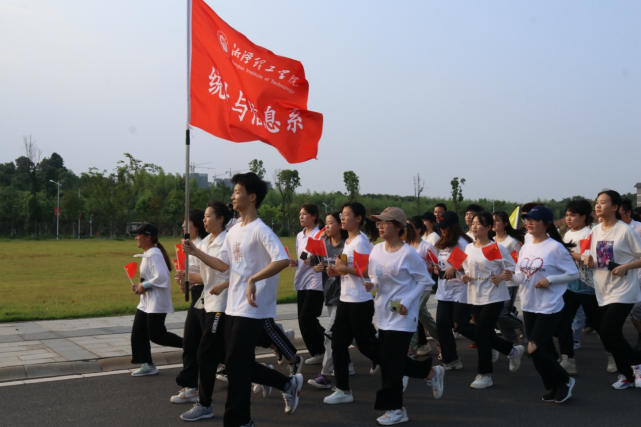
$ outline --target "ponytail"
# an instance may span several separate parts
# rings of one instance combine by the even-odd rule
[[[401,228],[400,234],[401,240],[405,241],[406,243],[411,244],[416,242],[420,242],[420,234],[417,233],[415,228],[410,223],[406,223],[404,226],[401,224],[396,222]]]
[[[376,241],[380,236],[377,228],[375,222],[370,219],[366,216],[366,209],[361,203],[357,202],[345,203],[341,208],[341,213],[344,208],[349,208],[353,213],[355,217],[361,216],[362,219],[359,225],[367,236],[368,234],[370,242]]]
[[[572,248],[576,247],[576,243],[570,242],[568,243],[564,242],[556,226],[553,222],[551,222],[546,224],[547,226],[546,232],[550,238],[562,244],[568,251],[572,252]]]
[[[406,243],[410,244],[420,242],[422,236],[427,232],[427,228],[423,222],[421,216],[416,216],[408,218],[408,225],[412,230],[406,232],[403,238]]]
[[[172,262],[171,262],[167,253],[163,245],[158,241],[158,237],[156,236],[149,236],[151,237],[151,241],[161,252],[168,269],[170,272],[172,269]]]
[[[319,227],[317,228],[322,229],[325,225],[324,221],[321,219],[318,206],[315,204],[310,203],[306,203],[301,206],[301,209],[304,209],[308,214],[316,217],[314,223]]]

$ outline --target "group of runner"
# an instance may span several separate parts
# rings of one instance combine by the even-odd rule
[[[150,343],[183,348],[183,368],[175,380],[183,390],[169,399],[174,403],[194,403],[180,418],[190,421],[214,417],[212,402],[216,378],[228,383],[223,422],[228,427],[253,426],[250,405],[252,391],[268,398],[274,388],[282,392],[286,415],[296,412],[303,384],[302,365],[319,365],[318,375],[306,383],[333,392],[324,398],[325,405],[354,402],[349,378],[354,372],[349,350],[352,344],[371,361],[370,373],[382,376],[373,408],[384,412],[376,421],[383,426],[409,421],[402,399],[409,378],[421,379],[437,400],[443,396],[445,371],[462,369],[456,342],[459,334],[469,338],[478,352],[477,374],[470,387],[481,390],[493,385],[493,365],[505,354],[511,373],[519,370],[523,355],[528,353],[546,389],[542,401],[561,403],[572,397],[577,367],[573,351],[579,346],[581,329],[597,331],[608,357],[607,371],[620,373],[613,389],[641,388],[641,226],[630,203],[612,190],[599,192],[594,207],[586,200],[572,200],[566,207],[567,232],[562,238],[549,208],[533,202],[522,206],[523,228],[514,229],[506,212],[488,213],[479,205],[469,205],[464,218],[470,231],[464,233],[457,214],[439,203],[432,212],[410,218],[399,208],[389,207],[379,214],[367,216],[363,204],[350,202],[322,218],[316,205],[308,203],[301,206],[299,218],[303,230],[296,236],[296,260],[291,258],[273,231],[259,219],[257,211],[267,193],[267,184],[252,172],[233,176],[232,209],[220,202],[210,202],[205,211],[191,210],[189,218],[190,239],[183,240],[183,250],[190,255],[189,283],[192,300],[182,338],[167,331],[164,323],[167,313],[173,313],[170,290],[171,263],[153,224],[144,223],[132,233],[141,249],[140,284],[131,286],[140,299],[132,330],[132,363],[143,365],[132,376],[154,375],[158,372],[152,361]],[[293,345],[294,335],[275,322],[279,272],[288,267],[296,268],[295,286],[300,334],[310,357],[304,362]],[[255,360],[255,346],[272,348],[280,365],[287,363],[289,376]],[[622,329],[629,315],[640,336],[635,349],[625,338]],[[435,320],[426,307],[433,292],[438,303]],[[434,363],[427,333],[434,340],[440,364]],[[181,270],[174,277],[184,291],[185,275]],[[516,315],[515,299],[519,294],[523,320]],[[309,251],[310,243],[321,243],[324,251]],[[319,320],[325,308],[329,316],[323,326]],[[232,221],[234,210],[240,217]]]

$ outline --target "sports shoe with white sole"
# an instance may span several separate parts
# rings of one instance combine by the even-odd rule
[[[224,367],[223,367],[219,369],[216,374],[216,379],[222,381],[226,383],[228,383],[228,379],[227,374]]]
[[[137,370],[132,372],[131,375],[132,376],[136,377],[152,375],[158,374],[158,371],[155,365],[146,363],[145,363]]]
[[[316,378],[308,380],[308,384],[320,389],[331,389],[332,387],[332,383],[328,380],[326,379],[324,375],[320,374],[316,377]]]
[[[385,414],[378,418],[377,417],[377,422],[381,425],[393,425],[398,424],[409,421],[405,408],[394,410],[389,410],[385,412]]]
[[[606,372],[611,373],[616,373],[618,369],[617,369],[615,360],[611,353],[607,353],[608,355],[608,361],[607,365]]]
[[[350,376],[355,375],[355,370],[352,362],[348,366],[348,372]],[[331,376],[335,376],[335,373],[333,369],[331,375]]]
[[[257,394],[262,392],[263,386],[260,384],[252,383],[252,389],[253,393]]]
[[[380,365],[372,361],[370,361],[371,365],[369,374],[375,374],[379,372],[380,370]]]
[[[463,366],[459,358],[451,362],[445,363],[444,362],[443,366],[446,371],[451,370],[459,370],[463,369]]]
[[[569,356],[561,354],[561,360],[560,365],[565,369],[569,376],[570,375],[576,375],[577,371],[575,359],[567,357]]]
[[[432,348],[429,343],[426,343],[426,344],[417,348],[416,353],[417,356],[425,356],[431,353],[432,352]]]
[[[577,350],[581,348],[581,345],[579,341],[575,341],[573,345],[573,349],[576,350]]]
[[[334,393],[324,398],[323,402],[326,404],[333,404],[350,403],[354,400],[352,392],[346,393],[339,389],[335,389]]]
[[[513,357],[508,356],[509,362],[509,368],[510,372],[516,372],[520,368],[521,360],[522,357],[525,351],[525,348],[521,345],[516,345],[513,347],[516,352],[516,354],[512,356]]]
[[[322,364],[324,358],[324,354],[318,354],[320,355],[315,355],[305,360],[305,364],[308,365]]]
[[[435,399],[439,399],[442,397],[444,390],[444,383],[445,369],[441,366],[435,366],[431,368],[434,373],[434,375],[431,380],[426,380],[426,383],[432,387],[433,394]]]
[[[612,384],[612,388],[618,390],[622,390],[630,388],[635,388],[635,383],[628,380],[624,375],[620,374],[617,381],[616,382]]]
[[[289,375],[292,376],[299,374],[301,372],[304,361],[304,360],[301,356],[297,355],[295,356],[295,360],[294,362],[289,364],[288,367]]]
[[[542,401],[547,403],[551,403],[555,402],[556,389],[554,389],[545,394],[542,398]]]
[[[283,392],[282,395],[285,402],[285,413],[289,415],[294,413],[298,405],[300,396],[300,392],[302,388],[304,382],[302,374],[299,373],[291,377],[291,384],[290,388],[287,392]]]
[[[185,403],[194,403],[198,402],[199,392],[197,388],[190,388],[186,387],[179,391],[178,395],[171,396],[170,401],[172,403],[180,404]]]
[[[186,421],[196,421],[201,419],[212,418],[214,414],[212,407],[206,407],[202,406],[199,402],[196,402],[190,410],[180,415],[180,418]]]
[[[470,385],[470,388],[477,389],[484,389],[493,386],[493,382],[491,376],[492,375],[488,375],[478,374],[475,379]]]
[[[496,363],[498,361],[499,357],[499,352],[496,350],[492,349],[492,363]]]
[[[562,403],[568,400],[572,395],[572,391],[576,381],[571,376],[568,384],[562,384],[557,387],[555,395],[555,403]]]
[[[402,382],[403,384],[403,394],[406,390],[408,385],[409,379],[409,377],[407,376],[403,376]]]

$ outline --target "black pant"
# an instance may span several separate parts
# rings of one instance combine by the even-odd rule
[[[573,338],[572,323],[580,306],[583,307],[586,318],[586,323],[598,332],[600,331],[601,317],[596,296],[597,295],[593,295],[577,293],[568,290],[563,294],[564,305],[555,335],[558,338],[560,353],[566,355],[570,358],[574,358],[574,345]]]
[[[297,354],[297,350],[292,342],[287,337],[279,326],[275,323],[273,318],[263,319],[263,328],[259,333],[257,340],[256,345],[265,348],[269,348],[273,344],[280,352],[286,360],[290,360]]]
[[[183,368],[176,377],[176,381],[179,386],[184,387],[194,388],[198,387],[198,381],[199,377],[198,372],[199,368],[198,359],[198,351],[203,331],[205,319],[205,310],[194,308],[194,306],[198,301],[201,296],[203,289],[203,285],[199,285],[190,288],[191,294],[191,305],[188,311],[184,327],[183,340]]]
[[[181,337],[167,331],[164,323],[167,313],[147,313],[138,309],[135,314],[131,336],[132,358],[131,363],[136,364],[146,363],[153,364],[150,341],[158,345],[181,348],[183,341]]]
[[[212,395],[214,390],[216,370],[219,364],[224,362],[225,358],[225,313],[210,312],[206,313],[203,333],[197,355],[197,359],[199,368],[199,400],[200,404],[206,407],[210,407],[212,402]]]
[[[455,339],[452,330],[455,326],[462,327],[464,331],[466,326],[470,321],[470,306],[465,303],[446,301],[437,301],[436,327],[440,345],[443,363],[450,363],[458,358]]]
[[[427,344],[428,340],[427,341],[427,336],[425,330],[425,326],[419,321],[417,327],[417,332],[418,336],[417,345],[419,346],[423,346]]]
[[[424,379],[429,375],[432,365],[432,359],[428,358],[424,361],[413,360],[406,355],[413,332],[409,332],[379,329],[378,344],[374,352],[378,353],[373,360],[380,364],[381,370],[382,388],[377,392],[375,406],[376,410],[394,410],[403,408],[403,386],[402,382],[403,376]]]
[[[332,351],[334,362],[334,369],[337,388],[344,391],[349,391],[349,365],[350,361],[349,348],[354,339],[360,352],[371,360],[376,362],[378,357],[376,349],[378,348],[375,329],[372,323],[374,311],[374,302],[371,300],[366,302],[354,303],[339,301],[337,308],[336,318],[332,330]],[[407,353],[407,347],[403,350]]]
[[[567,384],[569,381],[569,377],[566,371],[558,362],[555,348],[553,340],[553,335],[558,325],[561,316],[560,312],[549,314],[544,314],[528,312],[524,312],[524,321],[528,338],[531,343],[535,344],[538,348],[531,355],[533,363],[543,382],[546,390],[555,390],[559,384]]]
[[[634,304],[613,303],[599,307],[601,315],[600,337],[607,351],[612,354],[619,372],[623,375],[630,381],[634,381],[634,377],[632,367],[641,364],[641,355],[634,349],[630,345],[623,335],[623,326]]]
[[[225,407],[224,422],[224,427],[237,427],[251,422],[250,402],[252,382],[273,387],[282,391],[290,380],[288,377],[273,369],[269,368],[255,361],[255,352],[256,342],[259,334],[264,327],[264,319],[256,319],[237,316],[227,316],[225,320],[225,339],[226,347],[225,364],[229,382],[227,398]]]
[[[472,311],[476,324],[464,323],[456,327],[456,331],[475,342],[477,347],[478,357],[478,374],[490,374],[493,372],[492,355],[492,348],[508,356],[513,347],[512,343],[500,338],[496,335],[495,328],[496,323],[503,309],[504,301],[483,305],[476,305],[472,306]]]
[[[324,334],[325,330],[321,325],[318,318],[321,316],[324,304],[324,296],[323,291],[309,290],[302,290],[297,292],[298,321],[302,338],[311,356],[321,355],[325,353],[324,340]]]

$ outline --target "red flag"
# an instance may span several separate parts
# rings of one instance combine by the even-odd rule
[[[494,243],[482,248],[482,251],[485,257],[490,261],[497,260],[501,260],[502,256],[499,248],[497,243],[496,242]]]
[[[185,269],[185,259],[186,257],[184,252],[182,248],[182,244],[176,244],[175,246],[177,258],[177,262],[175,263],[176,269],[177,271],[181,271]]]
[[[428,249],[426,258],[430,261],[435,264],[438,264],[438,258],[429,250]]]
[[[515,250],[515,251],[512,252],[511,255],[515,263],[518,262],[519,252]]]
[[[323,241],[311,238],[308,238],[305,250],[312,255],[321,256],[327,257],[327,253],[326,248]]]
[[[236,142],[245,142],[259,140],[276,148],[289,163],[299,163],[315,158],[322,131],[323,118],[322,114],[307,110],[308,84],[303,66],[299,61],[277,55],[267,49],[256,45],[226,23],[202,0],[193,0],[191,29],[190,102],[191,109],[189,123],[220,138]]]
[[[138,265],[136,262],[132,262],[124,266],[126,273],[130,279],[133,279],[137,272]]]
[[[321,234],[326,230],[326,227],[324,227],[316,233],[313,237],[313,238],[318,239],[320,239]]]
[[[358,273],[361,278],[363,278],[363,272],[366,271],[367,266],[369,261],[369,254],[361,254],[355,251],[354,250],[353,259],[354,267]]]
[[[174,259],[172,260],[175,267],[177,271],[178,271],[182,270],[179,268],[178,260],[176,259]]]
[[[467,254],[457,247],[454,247],[448,259],[447,260],[448,263],[456,269],[459,270],[467,257]]]
[[[587,249],[589,251],[591,247],[591,239],[592,235],[591,233],[587,239],[580,240],[580,249],[582,255]]]

